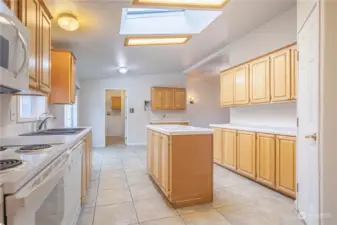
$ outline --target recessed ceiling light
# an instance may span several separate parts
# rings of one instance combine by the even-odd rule
[[[126,37],[124,45],[127,46],[137,46],[156,45],[166,45],[179,44],[183,44],[187,42],[191,37],[186,35],[184,36],[160,36],[154,37],[156,36],[148,37]]]
[[[128,72],[128,68],[124,67],[121,67],[118,69],[119,73],[124,74],[126,74]]]
[[[229,2],[229,0],[133,0],[133,4],[136,5],[158,6],[177,7],[184,8],[184,7],[205,8],[219,9],[223,7],[225,4]]]
[[[78,29],[79,27],[79,22],[75,16],[71,14],[66,13],[59,15],[58,22],[59,26],[65,30],[70,31],[74,31]]]

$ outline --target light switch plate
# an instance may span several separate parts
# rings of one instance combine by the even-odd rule
[[[10,119],[11,121],[15,121],[16,119],[16,112],[15,111],[11,109],[10,112]]]

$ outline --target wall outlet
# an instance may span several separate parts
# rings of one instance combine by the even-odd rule
[[[15,121],[16,119],[16,112],[15,111],[11,109],[10,112],[10,119],[11,121]]]

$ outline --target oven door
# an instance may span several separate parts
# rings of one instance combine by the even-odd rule
[[[66,225],[65,198],[65,181],[64,176],[69,164],[69,152],[66,152],[55,160],[52,164],[46,168],[15,194],[6,197],[6,217],[7,225]]]
[[[2,0],[0,2],[0,93],[6,93],[5,90],[14,90],[22,92],[29,92],[29,76],[28,72],[29,54],[29,31],[19,20],[13,13],[10,9],[9,10]]]

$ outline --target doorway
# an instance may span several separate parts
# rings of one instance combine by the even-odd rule
[[[126,127],[127,121],[126,110],[126,91],[124,90],[110,89],[106,89],[105,92],[105,146],[118,145],[125,145],[127,137],[126,136]]]

